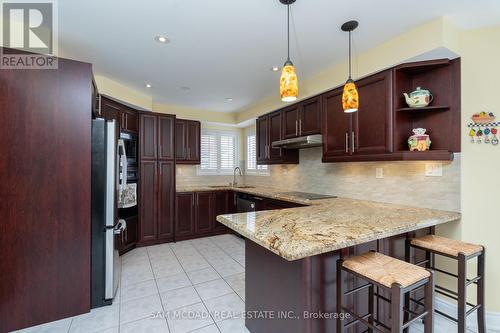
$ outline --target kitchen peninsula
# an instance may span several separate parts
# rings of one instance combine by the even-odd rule
[[[407,237],[423,235],[433,233],[436,225],[460,219],[460,213],[343,198],[335,198],[312,201],[281,195],[277,191],[263,188],[235,190],[275,199],[289,201],[305,206],[296,208],[225,215],[216,216],[218,221],[246,238],[246,311],[252,313],[256,311],[272,311],[276,313],[287,313],[292,319],[276,315],[271,321],[267,318],[246,318],[246,326],[253,333],[276,332],[335,332],[335,319],[304,318],[304,313],[316,315],[325,314],[331,317],[336,311],[336,261],[340,258],[373,250],[404,260],[405,254],[404,244]],[[358,313],[367,313],[366,295],[361,292],[348,300]],[[382,321],[389,325],[389,305],[380,300],[376,307]],[[350,289],[361,286],[363,282],[351,277],[342,282]],[[413,254],[421,259],[421,253]]]

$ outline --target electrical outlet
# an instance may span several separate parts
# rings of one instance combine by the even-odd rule
[[[430,162],[425,164],[425,176],[430,177],[442,177],[443,174],[442,163],[438,162]]]
[[[383,179],[384,177],[384,173],[383,168],[376,168],[376,178],[379,179]]]

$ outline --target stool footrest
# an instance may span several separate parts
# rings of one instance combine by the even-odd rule
[[[374,325],[373,325],[361,317],[354,313],[350,310],[344,307],[342,307],[343,310],[347,312],[355,318],[356,323],[359,322],[363,323],[365,325],[371,329],[375,330],[382,333],[387,333],[382,330]]]
[[[422,319],[424,317],[428,314],[428,311],[424,311],[423,313],[403,324],[403,329],[407,328],[408,327],[412,324],[418,320]]]
[[[346,296],[350,295],[367,288],[373,285],[370,283],[368,283],[364,285],[350,290],[344,293],[345,297]]]

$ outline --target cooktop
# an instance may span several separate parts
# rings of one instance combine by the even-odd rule
[[[291,196],[307,200],[315,200],[332,198],[336,198],[336,196],[326,195],[311,193],[295,191],[292,191],[288,192],[284,192],[278,193],[285,196]]]

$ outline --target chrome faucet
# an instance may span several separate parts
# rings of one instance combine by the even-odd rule
[[[241,167],[235,167],[233,173],[233,187],[236,187],[238,183],[237,184],[236,177],[236,173],[237,169],[239,171],[239,175],[242,176],[242,172],[240,168]]]

